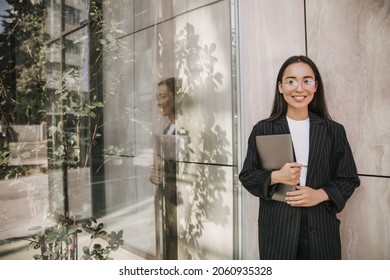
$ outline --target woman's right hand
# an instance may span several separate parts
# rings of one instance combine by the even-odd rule
[[[293,163],[287,163],[279,170],[273,171],[271,174],[271,180],[270,185],[274,185],[278,183],[280,183],[294,186],[299,185],[300,181],[301,164],[295,162]]]

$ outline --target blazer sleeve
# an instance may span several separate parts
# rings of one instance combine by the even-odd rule
[[[330,201],[326,203],[328,208],[331,212],[338,213],[343,209],[348,199],[350,198],[356,187],[360,186],[360,181],[357,172],[357,170],[350,146],[348,142],[345,130],[342,125],[338,125],[333,134],[337,137],[334,139],[335,147],[335,156],[332,161],[333,176],[330,182],[322,187],[324,191],[328,194]]]
[[[256,136],[261,135],[259,127],[259,123],[253,127],[251,134],[248,139],[248,145],[246,157],[243,164],[243,167],[239,175],[239,179],[245,189],[247,189],[252,195],[263,198],[269,200],[274,189],[270,187],[271,173],[272,172],[260,169],[260,161],[257,150],[256,143]]]

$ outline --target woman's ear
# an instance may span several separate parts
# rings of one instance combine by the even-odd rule
[[[279,80],[278,85],[279,91],[282,95],[283,93],[282,84]]]

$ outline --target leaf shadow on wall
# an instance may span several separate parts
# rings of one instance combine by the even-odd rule
[[[180,129],[178,133],[187,134],[191,140],[189,144],[183,147],[177,147],[177,153],[183,155],[183,160],[179,164],[177,176],[182,187],[178,188],[178,198],[179,208],[184,210],[179,213],[178,229],[179,233],[179,256],[183,259],[208,259],[213,257],[220,248],[211,248],[208,244],[216,244],[212,240],[220,239],[226,230],[231,212],[231,206],[226,201],[227,189],[226,166],[228,166],[228,158],[231,153],[228,149],[229,143],[226,130],[216,121],[217,108],[210,99],[215,100],[225,98],[218,90],[223,84],[223,74],[215,71],[215,66],[218,60],[215,54],[218,46],[214,43],[201,47],[200,42],[200,35],[195,32],[195,27],[188,23],[176,33],[175,48],[175,54],[176,70],[183,79],[182,89],[186,96],[182,105],[175,113],[181,118],[185,127]]]

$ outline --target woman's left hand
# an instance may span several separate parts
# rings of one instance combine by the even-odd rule
[[[296,190],[291,192],[287,192],[287,196],[286,199],[288,204],[294,207],[311,207],[317,205],[322,202],[325,201],[329,200],[329,198],[326,192],[322,189],[314,189],[310,187],[306,186],[296,186]]]

